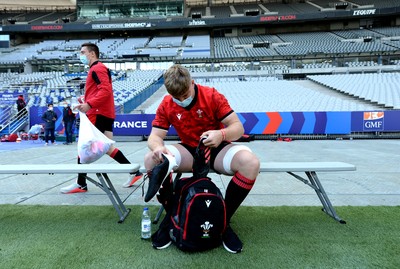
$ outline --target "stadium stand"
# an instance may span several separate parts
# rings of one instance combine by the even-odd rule
[[[322,75],[308,76],[308,78],[321,84],[338,91],[360,99],[369,101],[378,105],[382,105],[386,108],[396,109],[400,109],[400,93],[399,89],[400,81],[400,73],[388,73],[382,74],[376,73],[374,74],[353,74],[331,75]]]
[[[226,96],[230,101],[232,106],[236,112],[244,112],[293,111],[353,111],[374,110],[380,107],[372,103],[366,103],[361,100],[357,100],[353,98],[347,98],[338,92],[323,90],[305,86],[301,82],[280,80],[273,77],[248,77],[245,82],[240,80],[236,77],[222,77],[217,79],[194,79],[198,83],[214,87]],[[144,113],[154,114],[165,93],[146,109]]]
[[[149,38],[145,37],[147,38],[128,38],[116,43],[115,44],[112,48],[111,53],[115,52],[114,53],[113,57],[110,58],[122,58],[126,57],[130,55],[138,54],[137,50],[136,49],[144,48],[149,41]]]
[[[235,49],[234,45],[238,44],[237,38],[233,37],[224,37],[226,38],[219,37],[215,37],[213,41],[214,43],[214,57],[217,58],[229,58],[240,57],[244,55],[239,52],[239,50]]]
[[[0,92],[20,94],[27,93],[29,97],[28,98],[27,106],[47,106],[48,103],[53,103],[55,106],[60,105],[64,101],[71,103],[73,99],[77,98],[82,94],[79,83],[75,83],[74,79],[78,78],[83,82],[86,78],[86,74],[69,74],[68,76],[62,72],[37,72],[30,74],[10,74],[2,73],[1,79],[2,85],[0,88]],[[161,77],[163,70],[142,70],[130,71],[120,74],[113,74],[113,82],[115,102],[119,105],[123,105],[149,87]]]
[[[261,14],[260,13],[260,9],[261,9],[258,4],[234,4],[233,7],[235,11],[235,14],[239,14],[246,15],[246,11],[258,11],[257,15]]]
[[[195,1],[187,0],[181,11],[178,3],[167,15],[166,1],[159,1],[157,9],[150,5],[141,9],[117,8],[112,1],[77,1],[75,8],[55,8],[40,10],[25,9],[0,11],[0,18],[5,30],[14,23],[17,31],[5,32],[11,36],[10,45],[0,48],[0,72],[1,92],[22,93],[28,94],[28,106],[44,106],[50,102],[57,105],[64,101],[69,102],[81,94],[80,83],[85,80],[86,70],[79,62],[78,53],[81,44],[85,42],[97,43],[101,52],[101,60],[113,69],[113,81],[116,103],[127,114],[148,97],[149,92],[154,93],[161,82],[163,70],[174,62],[186,65],[191,71],[196,81],[203,84],[215,86],[231,99],[236,112],[296,111],[337,111],[394,110],[399,109],[397,84],[400,67],[400,35],[398,1],[390,0],[375,1],[369,0],[356,0],[344,3],[336,13],[337,5],[343,1],[318,0],[306,1],[278,1],[234,0]],[[141,113],[154,113],[157,102],[141,107]],[[155,95],[163,95],[161,88]],[[63,1],[54,1],[55,5]],[[390,14],[386,20],[384,14]]]
[[[400,4],[398,1],[394,0],[375,1],[373,0],[355,0],[353,2],[361,6],[365,6],[372,5],[373,7],[382,8],[399,6]]]
[[[228,6],[215,6],[211,8],[211,14],[219,18],[230,17],[232,13],[231,8]]]
[[[383,35],[387,37],[399,37],[400,35],[400,28],[396,27],[378,27],[370,30],[373,31],[374,31]]]
[[[210,36],[206,35],[196,36],[192,36],[188,35],[185,42],[185,47],[183,48],[182,57],[185,58],[202,58],[206,57],[209,58],[210,56]]]
[[[290,14],[295,13],[293,14],[304,13],[309,13],[318,12],[319,8],[315,6],[308,3],[287,4],[284,5],[280,3],[266,3],[262,3],[262,5],[269,11],[268,13]]]
[[[161,57],[206,58],[213,56],[218,59],[237,58],[249,58],[256,57],[265,58],[277,56],[303,56],[319,54],[378,53],[395,52],[400,49],[399,39],[400,31],[398,27],[377,27],[372,30],[368,29],[349,30],[347,31],[341,30],[317,32],[287,33],[272,35],[261,34],[232,37],[216,37],[212,38],[208,35],[194,35],[161,37],[155,36],[135,38],[74,39],[66,40],[48,40],[32,45],[17,47],[13,50],[1,51],[0,63],[8,64],[15,63],[21,64],[30,59],[41,59],[45,60],[58,59],[77,59],[76,53],[83,42],[92,42],[98,44],[101,49],[102,58],[106,59],[125,58],[131,58],[135,56]],[[366,42],[365,37],[372,37]],[[260,46],[256,44],[265,44]]]

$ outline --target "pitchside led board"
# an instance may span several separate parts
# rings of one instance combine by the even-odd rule
[[[353,132],[396,132],[400,131],[400,111],[359,111],[355,112],[276,112],[254,113],[237,113],[244,126],[246,134],[280,134],[284,135],[295,134],[313,134],[317,135],[326,134],[349,134]],[[155,114],[125,114],[123,115],[117,115],[114,125],[114,135],[119,136],[136,136],[149,135],[151,130],[151,124]],[[31,119],[30,125],[43,123],[41,117],[47,108],[31,107],[30,111]],[[55,107],[55,111],[59,116],[56,125],[56,130],[59,134],[63,134],[62,115],[62,107]],[[176,135],[175,129],[171,128],[168,135]]]

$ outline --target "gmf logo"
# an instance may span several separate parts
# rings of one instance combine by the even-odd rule
[[[363,129],[366,131],[382,131],[384,128],[384,112],[380,111],[382,112],[364,112],[363,119]]]

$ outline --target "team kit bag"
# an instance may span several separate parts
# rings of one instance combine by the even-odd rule
[[[184,251],[202,251],[211,249],[222,245],[222,235],[227,225],[226,220],[226,211],[225,202],[222,194],[220,190],[211,180],[207,175],[209,170],[209,159],[210,149],[204,146],[201,140],[194,156],[193,177],[183,178],[174,182],[173,190],[173,194],[170,199],[171,207],[168,211],[163,222],[167,220],[169,227],[169,235],[175,245],[180,249]]]
[[[217,247],[222,243],[221,237],[226,227],[226,211],[224,199],[220,190],[208,177],[200,178],[191,177],[182,179],[176,184],[171,216],[171,222],[170,235],[172,240],[179,249],[186,251],[202,251]]]

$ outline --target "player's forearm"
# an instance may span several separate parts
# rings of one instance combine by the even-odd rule
[[[229,141],[233,141],[238,139],[244,134],[244,130],[243,126],[241,122],[236,122],[224,128],[222,131],[224,135],[224,140]]]
[[[160,137],[156,135],[152,134],[151,134],[148,139],[148,148],[152,151],[153,151],[158,148],[164,146],[164,143],[163,138]]]

